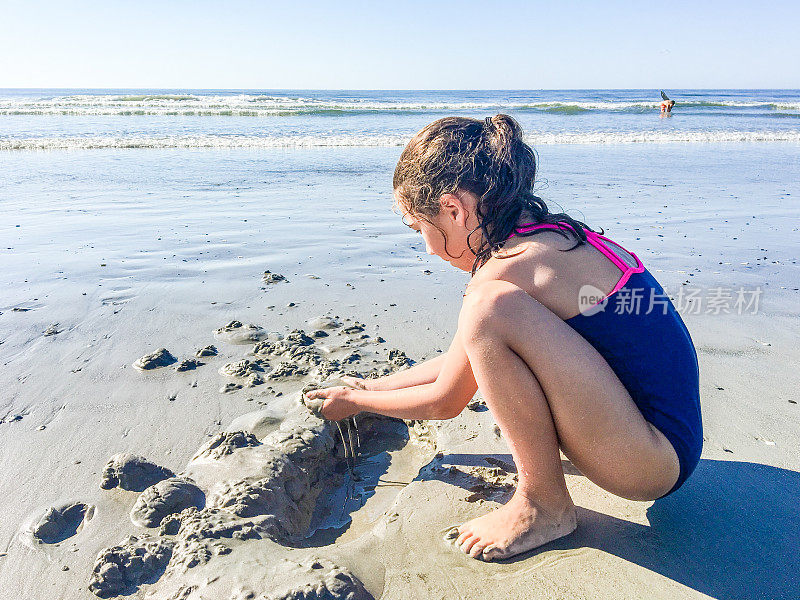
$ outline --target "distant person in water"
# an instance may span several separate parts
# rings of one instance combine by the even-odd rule
[[[670,116],[672,108],[676,103],[668,97],[662,89],[661,93],[662,101],[660,107],[662,116]]]

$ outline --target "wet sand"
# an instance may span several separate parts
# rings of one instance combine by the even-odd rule
[[[800,535],[794,502],[800,492],[797,376],[800,292],[796,247],[800,214],[797,163],[787,145],[720,146],[687,151],[682,146],[595,149],[553,147],[540,151],[547,198],[556,198],[637,254],[672,295],[683,289],[762,288],[757,314],[683,312],[699,352],[706,442],[701,465],[680,491],[653,504],[621,500],[597,488],[565,461],[564,470],[580,516],[577,533],[510,561],[488,565],[458,554],[444,539],[449,529],[505,500],[515,477],[506,444],[479,403],[448,422],[411,423],[365,418],[350,432],[315,418],[298,400],[300,390],[353,370],[364,374],[403,367],[403,355],[420,362],[447,348],[466,277],[425,252],[388,209],[393,150],[330,152],[322,169],[303,169],[313,151],[202,153],[184,165],[181,154],[98,152],[87,166],[67,153],[2,157],[13,176],[3,184],[0,326],[2,404],[0,408],[0,582],[18,598],[134,597],[212,599],[314,597],[393,598],[699,598],[792,598],[798,586]],[[61,188],[37,179],[36,173],[66,173]],[[132,192],[120,172],[140,183]]]

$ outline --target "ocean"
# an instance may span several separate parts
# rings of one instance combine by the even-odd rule
[[[450,114],[482,117],[500,112],[511,114],[524,126],[531,144],[605,144],[651,142],[800,142],[800,90],[666,90],[676,105],[670,118],[659,118],[660,90],[399,91],[233,90],[130,90],[92,89],[50,90],[0,89],[0,150],[127,148],[222,148],[403,146],[412,134],[434,119]]]
[[[391,211],[391,174],[406,141],[425,124],[451,113],[482,118],[502,111],[516,116],[539,155],[537,191],[549,204],[617,237],[656,269],[671,292],[687,281],[713,286],[720,280],[756,285],[765,281],[784,293],[766,293],[767,305],[779,299],[794,304],[800,282],[794,257],[800,210],[800,90],[665,90],[676,102],[671,118],[660,117],[660,90],[514,91],[302,91],[134,90],[0,90],[0,310],[26,306],[48,293],[66,300],[96,285],[96,301],[117,306],[161,284],[157,295],[197,299],[197,286],[212,285],[214,297],[242,298],[258,269],[287,270],[294,276],[321,271],[337,278],[407,278],[429,269],[446,285],[458,290],[464,277],[426,253],[420,241]],[[756,248],[773,248],[772,259],[782,261],[793,281],[769,281],[771,265]],[[682,274],[698,267],[703,273]]]

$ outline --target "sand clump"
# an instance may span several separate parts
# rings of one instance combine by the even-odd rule
[[[198,449],[181,475],[163,480],[144,490],[137,499],[130,517],[136,525],[152,528],[160,526],[158,537],[137,538],[101,552],[92,576],[91,589],[102,597],[120,593],[148,577],[152,578],[157,569],[165,569],[168,576],[176,576],[231,550],[222,540],[274,539],[286,543],[302,539],[308,531],[319,494],[329,486],[341,484],[341,473],[336,469],[344,452],[336,439],[337,425],[316,417],[299,402],[278,428],[259,441],[252,433],[243,431],[219,432]],[[339,589],[332,579],[320,589]],[[345,576],[347,586],[359,586]],[[314,583],[314,590],[321,585],[321,580]],[[368,424],[364,429],[365,434],[371,430]]]
[[[303,471],[293,462],[277,451],[262,454],[264,476],[222,481],[215,485],[208,497],[209,512],[218,509],[242,518],[261,517],[258,522],[253,522],[253,526],[270,537],[282,539],[296,538],[307,531],[315,498],[310,489],[310,479],[307,473]]]
[[[100,487],[104,489],[120,488],[124,490],[140,492],[153,485],[163,480],[174,476],[173,472],[150,461],[143,457],[127,453],[121,453],[111,457],[103,470]]]
[[[359,322],[355,322],[341,330],[345,333],[351,335],[364,332],[365,330],[365,325]]]
[[[160,526],[157,537],[134,538],[99,553],[89,588],[102,598],[130,591],[143,581],[157,579],[160,570],[169,579],[181,576],[191,569],[231,552],[230,542],[240,543],[252,539],[271,539],[290,546],[307,535],[320,492],[342,483],[342,471],[339,467],[344,453],[336,424],[316,417],[299,402],[279,427],[259,441],[252,433],[242,431],[220,432],[200,448],[179,477],[164,480],[141,493],[131,514],[135,523],[149,527]],[[297,564],[289,577],[280,579],[278,587],[249,597],[274,598],[370,598],[360,581],[347,571],[321,559],[322,567],[312,567],[310,562]],[[384,419],[365,416],[362,420],[362,436],[375,435]],[[199,502],[203,489],[205,502]]]
[[[191,358],[182,360],[174,369],[178,372],[182,372],[195,369],[200,366],[204,366],[204,363],[196,359]]]
[[[301,563],[295,563],[284,560],[279,569],[279,577],[275,577],[279,583],[276,589],[270,593],[257,595],[251,590],[243,591],[236,596],[236,600],[245,600],[249,598],[256,600],[373,600],[373,596],[367,591],[361,581],[348,571],[329,560],[320,558],[313,558]]]
[[[160,348],[154,352],[143,356],[133,363],[133,367],[139,370],[149,370],[169,365],[177,362],[176,358],[165,348]]]
[[[308,374],[309,370],[293,362],[287,361],[283,361],[278,364],[267,376],[269,380],[275,381],[279,381],[287,379],[301,377]]]
[[[341,364],[337,359],[322,360],[315,368],[313,372],[317,381],[322,382],[343,373]]]
[[[46,337],[50,337],[59,334],[64,330],[59,329],[59,323],[53,323],[46,328],[41,334]]]
[[[413,361],[406,356],[405,352],[395,348],[388,351],[388,360],[391,365],[396,368],[404,368],[412,365]]]
[[[183,477],[172,477],[163,480],[145,489],[137,499],[131,511],[131,520],[137,525],[150,528],[157,527],[165,516],[191,506],[202,507],[205,500],[205,495],[191,479]]]
[[[136,584],[144,576],[127,574],[136,555],[155,557],[150,561],[162,568],[169,561],[168,575],[176,575],[230,551],[220,540],[275,539],[285,541],[301,539],[308,529],[322,481],[338,481],[335,469],[338,459],[332,424],[315,417],[299,404],[294,413],[261,442],[248,432],[221,432],[204,444],[190,461],[184,474],[160,482],[142,492],[131,511],[131,518],[135,524],[146,527],[160,527],[159,537],[140,544],[138,540],[101,552],[92,579],[94,593],[112,594]],[[151,575],[155,567],[151,566],[147,569]],[[196,484],[195,477],[207,493]]]
[[[283,275],[266,270],[263,274],[262,281],[267,284],[272,284],[282,282],[288,282],[287,278]]]
[[[308,335],[302,330],[297,329],[275,342],[267,341],[260,342],[255,345],[252,350],[252,354],[259,356],[268,355],[290,359],[295,363],[302,363],[308,365],[318,365],[323,359],[314,347],[316,339]]]
[[[334,330],[340,328],[341,324],[336,319],[329,317],[324,316],[320,316],[309,320],[307,322],[310,327],[315,330]]]
[[[154,538],[147,536],[130,536],[118,545],[102,550],[97,557],[89,582],[89,590],[101,598],[107,598],[129,592],[142,582],[151,580],[161,574],[170,559],[174,542],[161,538]]]
[[[200,349],[195,352],[195,356],[198,358],[208,357],[212,356],[216,356],[218,353],[216,346],[212,345],[207,345]]]
[[[198,450],[192,458],[191,462],[198,462],[204,460],[217,460],[225,456],[232,454],[236,449],[257,446],[261,444],[254,434],[241,431],[224,431],[216,434]]]
[[[245,378],[259,373],[264,372],[264,366],[268,366],[268,362],[264,361],[263,359],[259,359],[252,361],[248,359],[242,359],[242,360],[226,364],[219,369],[220,374],[228,377]]]
[[[231,322],[213,332],[216,338],[231,344],[247,344],[257,342],[267,338],[268,334],[263,328],[253,324],[249,324],[245,325],[237,320]]]

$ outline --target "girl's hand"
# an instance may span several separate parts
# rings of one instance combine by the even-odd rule
[[[308,391],[305,396],[310,400],[324,400],[320,411],[323,417],[330,420],[338,421],[359,413],[359,408],[351,401],[352,388],[342,386]]]

